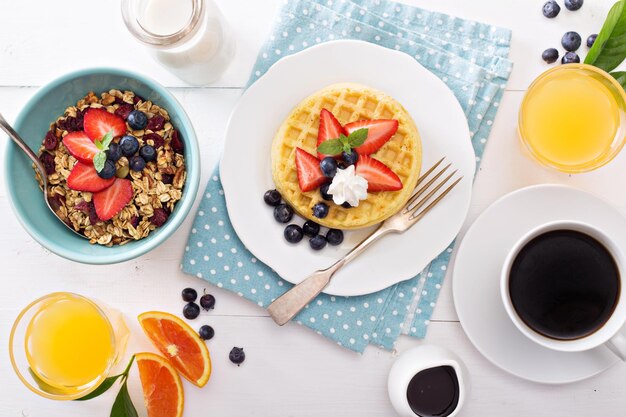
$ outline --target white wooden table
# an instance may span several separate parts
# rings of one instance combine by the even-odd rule
[[[125,31],[116,1],[87,2],[83,0],[35,1],[0,0],[0,111],[12,122],[27,99],[45,82],[74,69],[93,66],[115,66],[146,73],[172,89],[193,120],[200,141],[203,167],[201,186],[205,183],[220,154],[226,121],[244,86],[257,52],[270,29],[278,0],[217,0],[237,37],[237,57],[221,81],[207,88],[189,88],[155,64],[140,45]],[[396,354],[370,347],[362,356],[340,348],[297,324],[279,328],[268,317],[264,310],[216,287],[209,290],[217,296],[217,309],[193,323],[207,322],[216,329],[216,337],[209,342],[214,367],[211,381],[202,391],[185,382],[186,416],[390,416],[394,414],[386,394],[386,376]],[[3,184],[0,189],[0,416],[50,417],[55,416],[109,416],[113,393],[85,403],[49,401],[35,396],[23,387],[9,366],[7,341],[11,325],[20,308],[39,295],[64,289],[99,298],[125,312],[134,333],[131,350],[151,350],[133,318],[142,311],[156,309],[181,313],[180,289],[189,286],[202,290],[204,282],[180,273],[178,266],[192,220],[191,215],[175,235],[157,249],[135,261],[103,267],[71,263],[41,248],[20,226],[11,211]],[[582,10],[572,14],[563,8],[558,20],[546,20],[541,13],[542,0],[409,0],[413,4],[513,29],[512,54],[515,68],[500,107],[476,182],[473,201],[464,231],[486,207],[502,195],[523,186],[548,182],[574,185],[604,197],[626,213],[626,151],[610,165],[594,173],[572,177],[545,170],[522,154],[515,134],[517,111],[525,89],[533,78],[546,68],[539,55],[544,48],[558,45],[563,32],[575,29],[585,36],[598,31],[612,0],[587,0]],[[552,416],[625,415],[626,403],[624,392],[625,365],[620,364],[592,379],[565,386],[544,386],[517,379],[496,368],[476,351],[464,334],[454,310],[449,278],[444,286],[425,342],[447,345],[464,359],[472,376],[472,393],[462,416]],[[228,351],[235,345],[244,347],[247,354],[246,364],[238,368],[228,362]],[[422,342],[403,336],[396,347],[399,353]],[[136,404],[142,405],[140,389],[135,375],[131,389]]]

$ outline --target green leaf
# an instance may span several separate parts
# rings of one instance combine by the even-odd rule
[[[616,68],[626,57],[626,0],[620,0],[614,4],[610,10],[594,44],[587,54],[584,63],[595,66],[609,72]]]
[[[349,142],[351,148],[355,148],[360,146],[366,141],[368,133],[368,129],[366,128],[361,128],[351,133],[348,138]]]
[[[124,382],[115,400],[111,410],[110,417],[138,417],[138,415],[128,391],[126,382]]]
[[[336,155],[340,153],[344,147],[342,143],[340,138],[336,138],[338,139],[333,139],[322,142],[317,148],[318,152],[327,155]]]
[[[101,172],[104,167],[105,163],[107,159],[106,153],[103,151],[99,151],[95,156],[93,160],[93,165],[97,172]]]
[[[105,379],[95,390],[83,397],[77,399],[74,401],[86,401],[97,397],[101,395],[110,389],[113,385],[123,374],[112,376]]]
[[[61,395],[66,394],[62,390],[51,385],[42,380],[29,366],[28,371],[35,382],[40,389],[45,392],[50,394],[57,395]]]
[[[619,72],[611,72],[610,75],[612,75],[622,86],[626,91],[626,73],[625,71],[621,71]]]

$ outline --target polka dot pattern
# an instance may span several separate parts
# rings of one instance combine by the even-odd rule
[[[253,83],[277,60],[315,44],[334,39],[358,39],[371,42],[409,54],[445,82],[457,97],[467,117],[478,166],[513,64],[507,60],[511,36],[510,31],[492,26],[385,0],[284,0],[269,39],[260,51],[249,82]],[[376,293],[357,297],[337,297],[321,294],[294,319],[297,323],[311,328],[319,334],[332,339],[339,345],[361,353],[369,343],[391,350],[400,334],[421,338],[425,336],[448,266],[454,243],[448,248],[417,276]],[[185,251],[181,267],[187,273],[238,294],[264,308],[292,286],[279,278],[270,268],[259,261],[242,245],[228,218],[217,168],[206,187]]]

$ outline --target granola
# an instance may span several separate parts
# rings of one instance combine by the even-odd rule
[[[51,124],[39,150],[40,159],[45,167],[49,184],[50,202],[64,221],[89,239],[90,243],[108,246],[122,245],[134,240],[140,240],[165,223],[182,196],[186,175],[183,140],[172,124],[166,110],[132,92],[113,89],[98,96],[91,91],[74,106],[67,107],[64,114]],[[94,193],[74,190],[68,186],[67,180],[77,161],[64,144],[62,139],[69,133],[84,130],[83,117],[89,108],[102,108],[126,120],[131,111],[138,110],[147,115],[148,123],[144,129],[134,130],[126,122],[126,135],[133,135],[141,145],[152,145],[156,151],[155,161],[146,162],[144,170],[138,171],[129,168],[129,157],[123,156],[116,161],[116,178],[126,178],[132,185],[132,197],[129,203],[109,220],[104,221],[99,218],[93,200]],[[36,173],[37,180],[42,188],[41,177]],[[114,138],[113,143],[119,142],[119,138]]]

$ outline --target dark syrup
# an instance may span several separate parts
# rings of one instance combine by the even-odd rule
[[[519,316],[530,328],[547,337],[559,340],[572,340],[584,337],[593,333],[603,326],[611,316],[619,299],[620,287],[620,279],[618,266],[610,253],[601,242],[583,233],[571,230],[558,230],[545,233],[534,238],[521,249],[513,262],[509,275],[509,292],[513,306]]]
[[[416,374],[411,380],[407,389],[407,400],[413,412],[421,417],[444,417],[449,415],[456,409],[459,399],[459,385],[457,375],[453,367],[449,366],[440,366],[423,370]]]

